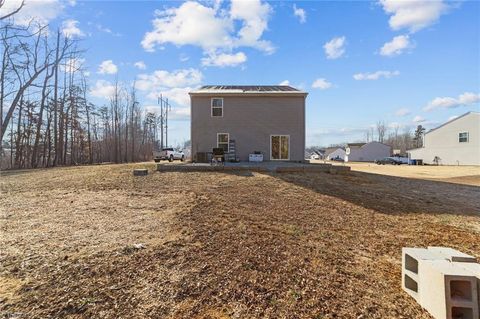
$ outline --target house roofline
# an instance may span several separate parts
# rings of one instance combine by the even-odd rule
[[[263,92],[259,91],[250,91],[246,92],[238,90],[221,90],[223,91],[215,90],[198,90],[196,91],[192,91],[188,93],[191,96],[298,96],[307,97],[308,93],[301,91],[282,91],[284,92],[276,91]]]
[[[480,116],[480,112],[470,111],[459,116],[444,123],[432,129],[431,129],[427,132],[424,135],[428,134],[444,126],[453,122],[470,114],[479,114]]]

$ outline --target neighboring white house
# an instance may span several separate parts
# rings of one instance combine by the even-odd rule
[[[372,162],[378,159],[384,158],[390,156],[392,151],[391,147],[382,143],[373,141],[375,142],[363,143],[351,143],[347,144],[345,162]]]
[[[438,164],[449,165],[480,165],[480,113],[476,112],[469,112],[425,133],[423,147],[415,149],[407,150],[411,159],[420,159],[427,164],[436,164],[435,157],[438,161]]]
[[[346,154],[344,149],[342,148],[337,148],[337,149],[329,153],[326,158],[327,160],[338,159],[345,160],[345,158]]]

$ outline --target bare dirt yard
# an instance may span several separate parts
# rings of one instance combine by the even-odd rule
[[[3,172],[1,177],[0,222],[0,317],[7,318],[430,318],[428,314],[401,290],[401,247],[408,246],[446,245],[480,257],[480,187],[475,186],[354,171],[346,175],[334,175],[322,173],[271,174],[240,172],[155,173],[153,164],[131,165],[110,165]],[[133,177],[133,167],[147,167],[150,171],[147,177]]]

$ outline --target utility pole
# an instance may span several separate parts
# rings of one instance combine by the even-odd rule
[[[170,106],[168,102],[168,97],[166,100],[166,106],[165,113],[166,111],[165,124],[165,133],[166,147],[168,147],[168,114],[169,108]]]
[[[163,126],[164,122],[163,115],[164,117],[163,108],[163,99],[161,93],[160,96],[158,100],[158,104],[160,104],[160,124],[161,130],[160,145],[160,147],[162,151],[164,147],[163,140]]]

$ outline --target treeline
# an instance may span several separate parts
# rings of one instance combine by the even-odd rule
[[[27,26],[16,25],[13,20],[17,11],[22,10],[23,2],[16,11],[0,18],[1,63],[0,84],[0,105],[1,131],[0,146],[1,168],[30,168],[110,162],[116,163],[141,161],[150,159],[157,137],[157,129],[160,119],[156,114],[144,112],[136,100],[134,85],[128,88],[123,86],[116,81],[107,105],[98,106],[88,100],[87,72],[82,68],[83,52],[80,48],[81,41],[63,34],[60,29],[55,32],[49,31],[47,25],[41,25],[33,21]],[[0,0],[0,7],[5,3]]]

